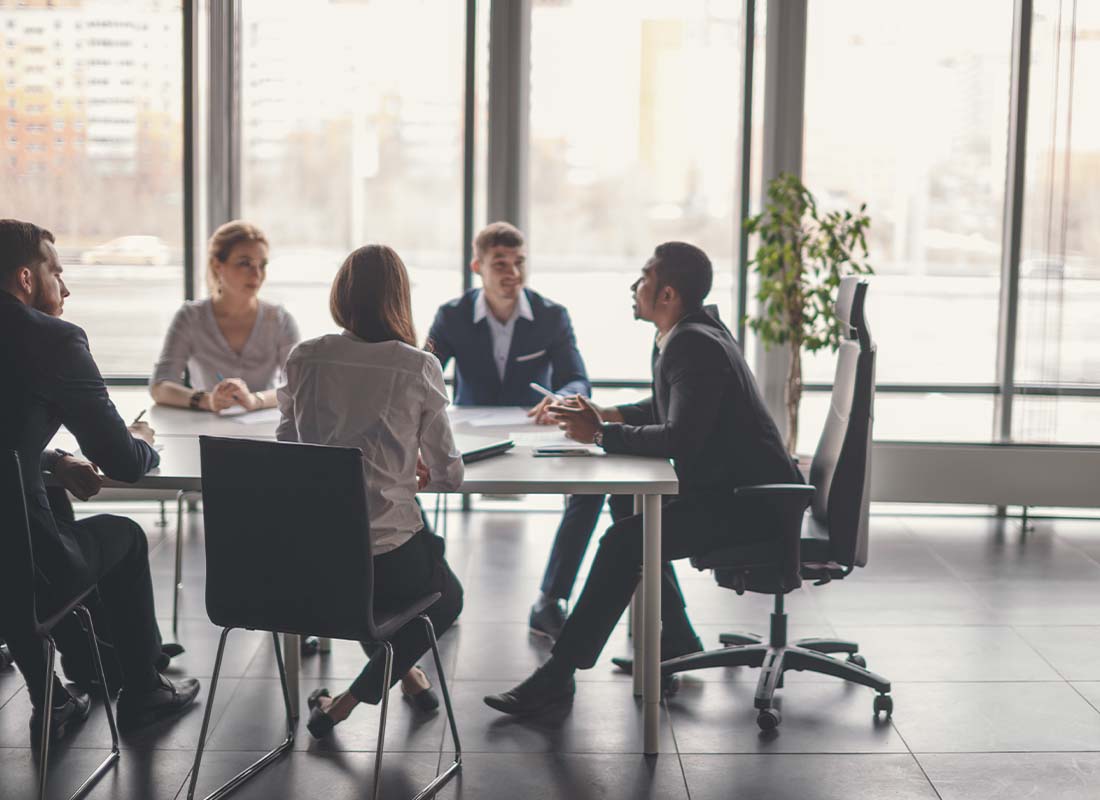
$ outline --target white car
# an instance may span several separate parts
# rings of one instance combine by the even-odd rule
[[[117,238],[104,243],[82,253],[80,262],[86,265],[147,265],[164,266],[170,261],[169,249],[159,237],[148,235],[131,235]]]

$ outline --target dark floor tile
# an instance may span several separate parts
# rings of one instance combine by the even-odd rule
[[[208,620],[208,616],[205,603],[205,576],[192,574],[185,572],[183,578],[179,601],[179,618],[184,619]],[[155,609],[159,618],[171,620],[174,591],[172,574],[153,575],[153,585]]]
[[[874,694],[871,690],[834,681],[834,684],[790,683],[775,696],[783,718],[775,733],[763,734],[757,726],[757,713],[753,702],[755,686],[747,683],[708,683],[686,684],[668,703],[679,753],[805,753],[906,752],[905,744],[890,724],[882,718],[876,719],[872,709]]]
[[[1100,750],[1100,714],[1066,683],[902,683],[893,685],[894,707],[893,722],[912,752],[1078,751]]]
[[[158,620],[164,641],[177,640],[185,649],[184,653],[172,659],[166,675],[171,678],[176,676],[197,677],[211,677],[215,664],[218,646],[222,630],[205,619],[181,618],[179,622],[178,637],[173,636],[170,617]],[[222,661],[221,674],[223,678],[243,677],[259,652],[264,652],[274,663],[273,648],[270,635],[263,632],[234,629],[229,634]]]
[[[1077,681],[1100,680],[1100,627],[1096,626],[1020,626],[1016,628],[1020,636],[1032,645],[1064,679]]]
[[[1100,753],[1016,753],[921,754],[916,757],[943,800],[1000,800],[1007,797],[1041,797],[1045,800],[1091,800],[1097,796],[1097,787],[1100,783]]]
[[[766,798],[770,800],[877,800],[936,800],[937,796],[911,755],[885,754],[833,754],[827,755],[760,754],[756,755],[684,755],[682,761],[692,800],[727,800],[731,798]]]
[[[631,684],[627,681],[605,682],[579,682],[573,705],[564,705],[543,714],[524,717],[502,715],[486,706],[482,699],[485,695],[508,690],[513,684],[506,681],[496,682],[461,681],[456,683],[454,697],[457,721],[464,752],[497,753],[537,752],[566,753],[641,753],[643,748],[643,716],[641,699],[633,697]],[[663,753],[675,753],[667,712],[662,710],[660,724],[660,748]]]
[[[687,797],[682,771],[674,754],[662,755],[655,759],[637,755],[587,754],[494,754],[472,753],[464,757],[462,772],[438,795],[443,800],[512,800],[519,797],[528,800],[642,800],[673,800]]]
[[[172,800],[188,775],[193,759],[193,753],[170,751],[147,753],[130,753],[124,751],[112,769],[106,773],[88,796],[92,800],[107,798],[114,800]],[[50,800],[68,798],[109,753],[108,748],[100,749],[78,749],[55,753],[51,751],[47,795]],[[13,800],[37,797],[37,760],[30,749],[0,749],[0,796]]]
[[[286,735],[285,717],[278,681],[265,679],[242,679],[219,723],[207,741],[210,750],[251,750],[274,747]],[[368,751],[376,747],[380,708],[361,703],[349,718],[336,727],[331,736],[322,741],[313,740],[306,727],[310,711],[307,706],[308,694],[325,684],[334,696],[346,687],[313,680],[302,680],[299,708],[300,723],[297,727],[295,749],[315,751]],[[415,710],[409,702],[404,701],[398,687],[391,690],[385,743],[386,749],[396,752],[439,752],[446,723],[442,702],[438,711],[427,714]]]
[[[1061,677],[1013,628],[1005,626],[953,626],[931,625],[899,626],[843,626],[837,631],[841,637],[857,641],[870,669],[895,682],[1004,681],[1057,681]]]
[[[300,800],[304,798],[322,798],[326,800],[362,800],[370,797],[373,779],[374,754],[354,752],[300,752],[292,751],[272,764],[233,793],[234,800]],[[381,795],[390,798],[409,798],[434,778],[439,756],[432,754],[387,752],[383,759]],[[196,796],[204,796],[261,756],[264,752],[224,751],[208,751],[203,757]]]

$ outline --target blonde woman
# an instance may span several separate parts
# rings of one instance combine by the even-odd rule
[[[249,411],[276,406],[275,388],[281,379],[288,354],[300,338],[295,319],[281,306],[261,300],[258,293],[265,282],[269,243],[260,228],[238,219],[220,226],[209,241],[207,280],[210,297],[184,303],[172,321],[151,378],[151,396],[159,404],[216,412],[238,405]],[[189,386],[184,381],[185,369],[189,376]]]

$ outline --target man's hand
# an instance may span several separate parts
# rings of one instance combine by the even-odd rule
[[[430,471],[428,467],[418,455],[416,469],[417,487],[417,491],[421,491],[427,486],[430,481]]]
[[[589,444],[594,442],[594,435],[600,428],[602,421],[598,408],[585,397],[579,395],[569,400],[576,400],[576,405],[559,403],[550,405],[548,410],[559,427],[567,437],[581,443]]]
[[[555,396],[556,397],[545,397],[535,406],[526,413],[528,417],[534,417],[533,423],[541,425],[547,425],[554,424],[555,421],[552,416],[548,411],[550,406],[557,403],[567,404],[573,398],[563,398]]]
[[[98,494],[103,483],[103,478],[97,467],[89,461],[71,456],[62,456],[54,465],[52,473],[68,492],[83,502]]]
[[[131,424],[128,429],[135,438],[141,439],[150,445],[153,445],[155,440],[155,432],[148,423],[142,421]]]
[[[248,407],[240,398],[250,394],[246,384],[240,378],[230,378],[221,380],[208,394],[210,410],[215,413],[237,404]]]

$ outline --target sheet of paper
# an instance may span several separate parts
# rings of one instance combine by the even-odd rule
[[[461,421],[473,427],[495,427],[516,426],[530,424],[532,420],[526,416],[526,409],[513,407],[502,407],[499,411],[495,410],[479,415],[472,419]]]
[[[269,424],[278,423],[280,419],[280,412],[278,408],[268,408],[234,416],[233,421],[241,425]]]
[[[548,430],[532,431],[509,432],[508,438],[514,441],[517,446],[524,447],[533,447],[566,446],[577,444],[569,439],[559,430],[552,428]]]
[[[242,415],[248,413],[244,407],[239,405],[234,405],[217,412],[217,416],[224,417],[230,417]]]

